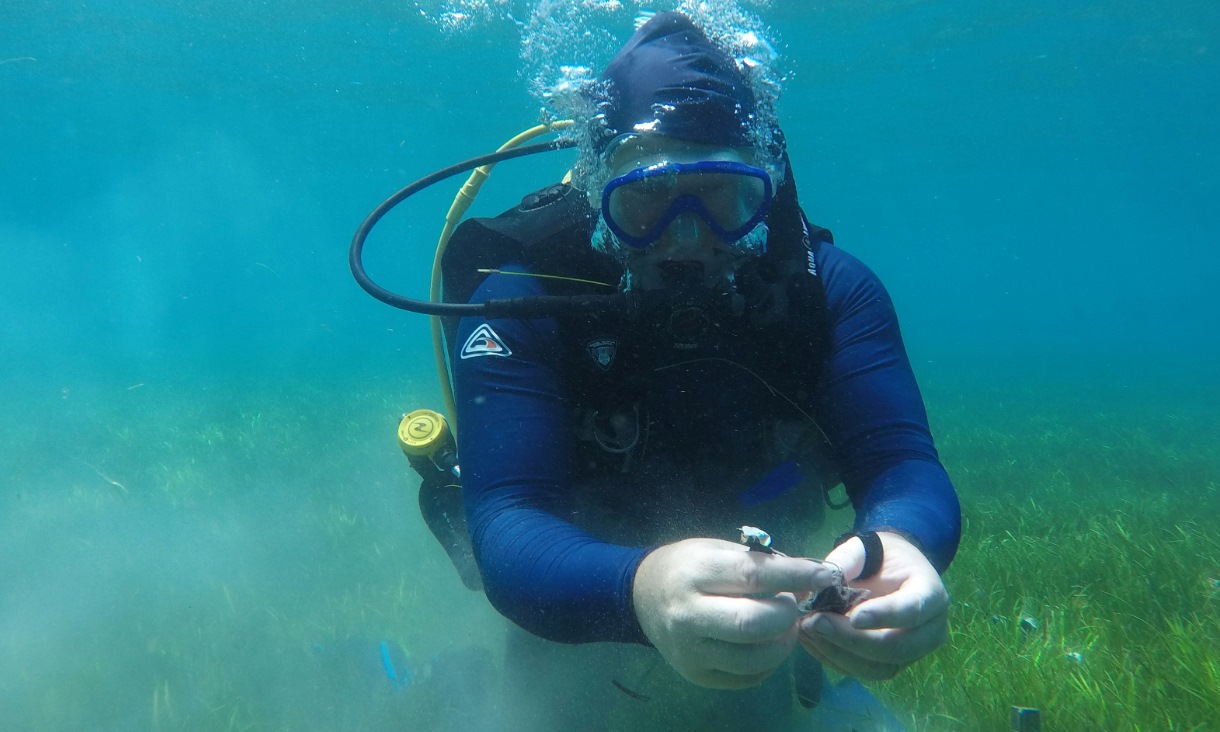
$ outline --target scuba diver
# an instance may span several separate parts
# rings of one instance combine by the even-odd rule
[[[466,526],[479,581],[492,605],[514,624],[507,649],[503,729],[588,728],[638,718],[679,728],[726,728],[743,724],[807,729],[824,687],[819,664],[865,681],[889,678],[946,642],[949,598],[940,576],[952,560],[961,536],[956,493],[937,455],[891,300],[876,276],[804,217],[778,125],[744,69],[684,14],[658,13],[639,28],[601,75],[578,164],[569,180],[529,195],[510,212],[461,223],[443,254],[444,298],[451,303],[530,302],[549,297],[617,305],[503,317],[483,311],[447,319]],[[823,560],[800,559],[840,482],[855,511],[854,526]],[[855,599],[836,610],[808,602],[835,587]]]

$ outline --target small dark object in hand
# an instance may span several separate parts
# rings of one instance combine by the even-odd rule
[[[829,612],[844,614],[854,607],[868,598],[870,594],[868,590],[848,587],[845,583],[841,569],[833,565],[828,564],[834,576],[834,583],[811,596],[799,605],[798,609],[803,616],[819,612]]]

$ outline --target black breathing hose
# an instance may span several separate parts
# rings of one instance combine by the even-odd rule
[[[397,308],[421,314],[445,316],[458,316],[483,315],[489,317],[531,318],[547,316],[561,311],[584,310],[604,310],[609,307],[627,307],[625,296],[619,294],[608,296],[545,296],[492,300],[481,304],[438,303],[405,297],[380,287],[366,274],[362,261],[363,248],[369,233],[385,214],[412,195],[438,182],[481,166],[494,164],[505,160],[572,147],[577,144],[575,139],[562,139],[549,142],[532,144],[483,155],[443,168],[412,183],[387,198],[368,215],[355,232],[349,251],[349,265],[356,281],[366,292],[379,301]]]

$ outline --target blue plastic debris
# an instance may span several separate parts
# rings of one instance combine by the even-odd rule
[[[400,677],[396,669],[392,656],[390,644],[384,640],[379,643],[381,662],[384,670],[387,677],[395,689],[400,689],[410,684],[412,679],[412,675],[409,666],[404,662],[399,665],[402,670],[402,676]]]

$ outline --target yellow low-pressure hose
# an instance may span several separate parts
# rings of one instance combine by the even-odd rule
[[[451,236],[469,207],[474,201],[482,184],[489,176],[493,165],[486,165],[475,169],[458,192],[446,216],[445,224],[440,235],[433,263],[429,298],[431,302],[441,302],[441,265],[445,249]],[[456,406],[446,360],[442,322],[439,315],[431,317],[431,332],[438,375],[446,410],[449,416],[449,424],[453,434],[457,435]],[[520,133],[502,145],[498,151],[514,148],[540,135],[567,129],[573,125],[573,120],[562,120],[538,125]]]

